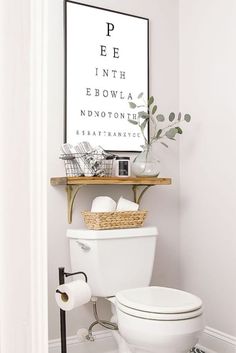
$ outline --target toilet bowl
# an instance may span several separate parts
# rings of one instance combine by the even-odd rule
[[[196,344],[203,329],[203,312],[201,299],[189,293],[172,288],[158,287],[145,287],[134,289],[124,290],[117,293],[115,302],[119,332],[123,340],[119,341],[117,337],[115,337],[118,342],[119,348],[119,353],[144,353],[148,352],[153,353],[188,353],[192,347]]]

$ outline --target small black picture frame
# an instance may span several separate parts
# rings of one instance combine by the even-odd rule
[[[100,145],[104,149],[108,151],[124,152],[138,152],[142,150],[144,139],[139,126],[132,124],[128,121],[137,119],[137,111],[130,108],[128,103],[135,100],[142,91],[144,103],[148,100],[149,94],[149,22],[147,18],[75,2],[68,0],[64,0],[65,39],[65,142],[74,145],[83,141],[88,141],[94,146]],[[144,131],[145,136],[149,139],[149,126],[148,123]],[[147,108],[142,108],[145,112]]]

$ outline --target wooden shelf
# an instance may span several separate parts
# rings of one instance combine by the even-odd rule
[[[63,185],[112,185],[116,184],[135,185],[147,185],[145,186],[151,185],[149,186],[158,185],[170,185],[171,183],[171,178],[156,178],[142,177],[144,178],[138,177],[83,177],[53,177],[50,181],[52,186]]]
[[[134,194],[134,202],[140,203],[143,196],[146,191],[152,186],[171,185],[171,178],[160,178],[138,177],[83,177],[52,177],[50,180],[52,186],[58,186],[62,185],[66,186],[67,197],[68,205],[68,223],[72,223],[72,213],[73,209],[74,201],[78,192],[80,188],[86,185],[132,185],[132,189]]]

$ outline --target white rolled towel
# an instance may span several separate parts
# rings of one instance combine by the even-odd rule
[[[115,211],[116,207],[116,202],[111,198],[107,196],[99,196],[94,199],[92,203],[91,212],[111,212]]]
[[[65,311],[69,311],[75,308],[85,304],[89,302],[91,298],[91,290],[88,284],[83,280],[77,280],[61,285],[59,285],[56,290],[55,297],[57,304],[61,309]]]
[[[117,204],[116,211],[137,211],[139,208],[139,204],[136,203],[126,199],[122,197],[121,196]]]

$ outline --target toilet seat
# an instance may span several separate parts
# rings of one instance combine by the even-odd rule
[[[161,321],[170,321],[185,320],[194,318],[199,316],[203,313],[203,309],[201,308],[197,310],[191,312],[176,314],[163,314],[153,313],[142,311],[137,310],[124,306],[119,303],[117,303],[117,309],[128,315],[138,318],[143,319]]]
[[[202,314],[203,311],[202,306],[202,301],[197,297],[187,292],[171,288],[162,287],[158,287],[148,287],[125,290],[118,292],[116,296],[117,304],[117,308],[128,315],[151,320],[165,320],[169,321],[176,320],[184,320],[196,317]]]

